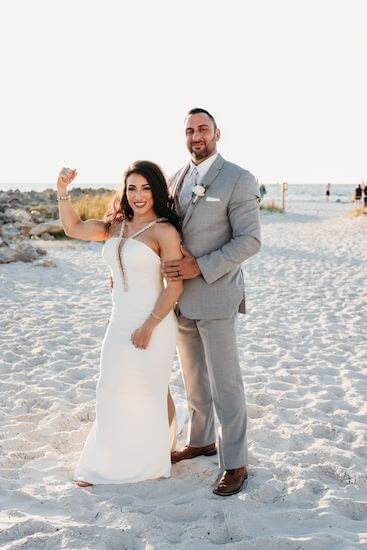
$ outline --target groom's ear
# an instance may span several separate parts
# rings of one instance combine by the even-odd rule
[[[221,135],[220,129],[218,128],[216,128],[215,133],[215,139],[217,143],[220,139]]]

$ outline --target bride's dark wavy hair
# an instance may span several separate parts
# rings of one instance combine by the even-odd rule
[[[127,200],[127,180],[129,176],[135,173],[144,177],[150,185],[153,197],[154,209],[158,217],[165,217],[179,232],[181,228],[180,219],[175,211],[174,200],[170,195],[165,177],[159,166],[152,162],[148,161],[135,161],[127,170],[124,175],[123,183],[113,200],[111,205],[104,217],[105,229],[108,234],[113,223],[120,223],[123,219],[132,220],[134,213]]]

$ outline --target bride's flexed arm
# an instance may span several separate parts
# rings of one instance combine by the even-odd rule
[[[165,288],[163,288],[159,297],[151,314],[142,326],[133,333],[131,339],[133,344],[137,347],[144,349],[147,347],[152,333],[154,329],[164,318],[169,313],[176,303],[183,290],[183,282],[179,281],[175,282],[167,280]],[[167,261],[181,259],[182,255],[180,246],[181,242],[180,236],[176,229],[169,223],[156,224],[155,229],[159,245],[161,261]]]
[[[83,222],[75,211],[68,197],[67,188],[70,183],[74,180],[78,172],[64,167],[59,174],[57,184],[59,211],[60,219],[66,235],[75,238],[83,240],[88,240],[101,241],[108,238],[105,228],[104,222],[100,220],[92,219]]]

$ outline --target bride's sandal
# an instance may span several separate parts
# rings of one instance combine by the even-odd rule
[[[92,483],[81,481],[76,481],[75,483],[80,487],[87,487],[95,485]]]

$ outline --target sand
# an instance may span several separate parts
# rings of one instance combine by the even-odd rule
[[[224,544],[226,549],[265,550],[346,550],[367,547],[367,353],[366,336],[367,218],[349,218],[350,204],[289,203],[286,215],[263,213],[263,244],[261,252],[245,264],[248,314],[240,319],[239,338],[241,365],[246,387],[249,417],[250,480],[246,491],[225,500],[211,493],[218,474],[216,457],[203,457],[174,465],[171,479],[118,486],[108,485],[82,489],[72,483],[73,469],[94,416],[94,402],[100,347],[110,312],[107,269],[101,258],[101,244],[59,241],[42,243],[56,267],[18,263],[0,266],[0,381],[0,548],[5,550],[78,549],[103,550],[140,549],[212,549]],[[172,391],[177,401],[184,400],[184,390],[177,360],[172,371]]]

